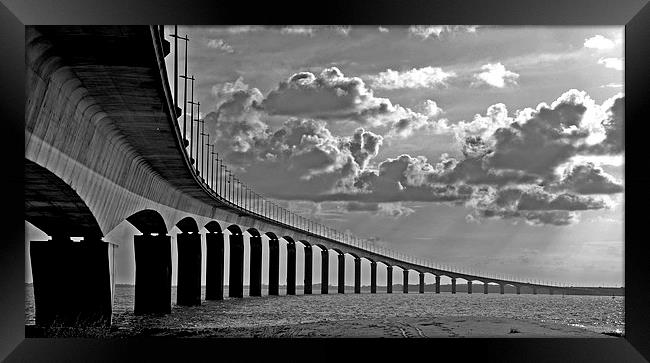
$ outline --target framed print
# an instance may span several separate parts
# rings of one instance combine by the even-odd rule
[[[643,361],[649,359],[648,272],[642,228],[646,198],[643,149],[650,8],[645,1],[548,3],[475,1],[327,2],[308,9],[305,4],[246,4],[147,2],[3,1],[3,6],[3,109],[7,122],[8,237],[1,255],[3,308],[0,352],[7,361],[185,359],[228,352],[249,360],[274,354],[292,359],[320,354],[407,358],[443,352],[465,358],[504,361]]]

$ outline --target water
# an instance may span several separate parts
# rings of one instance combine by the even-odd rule
[[[357,319],[420,318],[440,316],[471,316],[530,320],[540,322],[548,322],[583,328],[596,333],[619,331],[624,334],[624,299],[620,296],[586,296],[491,294],[471,294],[429,293],[357,294],[347,292],[343,295],[336,294],[336,289],[331,287],[329,295],[320,295],[318,290],[312,295],[302,295],[302,290],[297,288],[297,296],[266,296],[266,291],[262,290],[263,297],[247,297],[243,299],[226,298],[221,301],[202,301],[202,305],[197,307],[175,306],[176,288],[172,288],[173,313],[162,317],[143,317],[133,315],[134,286],[116,286],[112,325],[121,331],[134,332],[145,327],[179,330],[226,328],[267,327],[289,324],[329,321],[348,321]],[[33,286],[26,286],[26,325],[34,325],[34,309]],[[249,293],[245,288],[244,297]],[[205,287],[201,294],[205,297]],[[280,294],[285,294],[281,287]]]

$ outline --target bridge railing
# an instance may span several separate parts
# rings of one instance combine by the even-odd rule
[[[240,180],[231,168],[226,164],[222,154],[217,151],[215,142],[210,143],[210,133],[205,128],[205,120],[201,118],[200,102],[195,101],[194,87],[197,80],[194,74],[188,74],[188,44],[190,40],[189,35],[180,36],[176,25],[173,33],[165,34],[162,25],[160,31],[162,37],[169,36],[174,44],[174,71],[173,75],[174,101],[179,125],[182,119],[182,135],[186,154],[192,165],[192,171],[217,200],[236,209],[259,218],[264,218],[303,231],[396,260],[451,273],[470,275],[487,279],[515,282],[526,284],[553,285],[560,286],[556,283],[518,279],[513,276],[490,274],[472,269],[442,264],[430,260],[412,256],[395,250],[376,245],[373,241],[355,236],[348,232],[343,232],[312,219],[299,214],[281,205],[280,201],[262,195]],[[179,74],[178,41],[184,41],[184,51],[183,74]],[[179,107],[179,83],[183,82],[183,107]],[[188,92],[188,80],[190,85]]]

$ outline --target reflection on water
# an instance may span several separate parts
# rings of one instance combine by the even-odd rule
[[[596,332],[617,331],[624,332],[624,297],[593,296],[469,294],[431,293],[357,294],[347,293],[343,295],[336,294],[335,288],[330,290],[330,295],[320,295],[318,290],[314,295],[301,295],[302,291],[298,287],[296,296],[266,296],[266,290],[262,291],[263,296],[238,299],[227,298],[222,301],[202,301],[202,306],[188,307],[175,306],[176,288],[172,287],[172,314],[159,317],[149,317],[133,316],[134,286],[116,286],[112,325],[121,330],[136,331],[145,327],[156,327],[166,329],[203,329],[271,326],[322,321],[339,321],[359,319],[404,318],[414,318],[438,316],[474,316],[503,318],[526,319],[542,322],[551,322],[580,327]],[[26,325],[34,324],[34,309],[33,286],[26,286]],[[280,295],[286,294],[281,288]],[[205,297],[205,287],[201,294]],[[245,288],[244,295],[249,294]]]

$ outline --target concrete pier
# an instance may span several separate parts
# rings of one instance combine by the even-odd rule
[[[250,274],[249,279],[249,296],[262,296],[262,241],[261,236],[251,236],[249,242],[250,240],[250,261],[249,270]]]
[[[408,293],[408,289],[409,279],[408,281],[409,275],[409,271],[406,269],[404,269],[403,272],[403,293]]]
[[[438,275],[436,275],[435,278],[435,293],[438,294],[440,293],[440,281],[441,277]]]
[[[451,284],[452,294],[456,294],[456,278],[451,278]]]
[[[171,236],[163,235],[159,235],[155,236],[147,234],[134,236],[135,271],[135,293],[134,314],[138,315],[151,313],[158,314],[166,314],[171,312],[171,279],[172,275],[171,252]]]
[[[468,294],[472,294],[472,281],[467,281],[467,290]]]
[[[361,291],[361,259],[359,258],[355,258],[354,261],[355,270],[354,289],[354,293],[358,295]]]
[[[419,293],[424,293],[425,288],[424,273],[419,273]]]
[[[46,241],[30,241],[30,252],[34,291],[35,305],[35,322],[37,326],[49,326],[53,324],[66,326],[89,325],[110,325],[112,312],[111,303],[111,288],[109,262],[109,244],[98,239],[73,242],[68,238],[62,237]]]
[[[296,295],[296,250],[295,243],[287,243],[287,282],[286,291],[287,295]]]
[[[177,252],[178,262],[177,266],[178,270],[177,277],[177,305],[186,306],[196,306],[201,305],[201,278],[202,256],[201,235],[195,232],[193,233],[177,233]]]
[[[229,237],[230,249],[229,283],[229,297],[243,298],[243,285],[244,263],[244,257],[243,234],[236,234],[231,232]]]
[[[377,291],[377,264],[375,261],[371,261],[371,293],[376,293]]]
[[[505,285],[502,284],[498,286],[500,286],[500,294],[505,294]]]
[[[386,290],[387,288],[387,293],[392,293],[392,288],[393,270],[392,272],[393,268],[392,266],[387,266],[387,285]]]
[[[214,233],[206,233],[205,237],[206,241],[206,300],[223,300],[224,278],[224,236],[222,232],[216,232]]]
[[[488,294],[488,290],[489,286],[488,282],[484,282],[483,291],[484,294]]]
[[[312,277],[313,269],[312,264],[313,266],[312,248],[310,245],[306,245],[304,249],[304,294],[312,294]]]
[[[270,295],[277,296],[279,293],[279,271],[280,267],[279,250],[279,240],[276,238],[269,238],[269,281],[268,294]]]
[[[338,258],[338,293],[343,294],[345,293],[345,255],[341,253],[339,253]]]
[[[328,294],[329,286],[329,251],[325,249],[321,251],[321,294]]]

